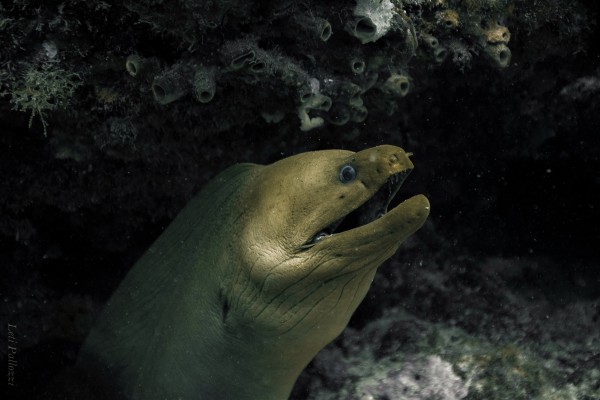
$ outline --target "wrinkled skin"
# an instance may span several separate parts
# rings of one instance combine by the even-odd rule
[[[346,230],[329,232],[315,240],[317,235],[376,195],[391,176],[409,171],[414,167],[404,150],[393,146],[380,146],[356,153],[338,150],[303,153],[266,166],[243,164],[229,168],[218,176],[192,200],[130,272],[110,300],[83,347],[79,364],[91,378],[103,382],[112,396],[130,399],[157,399],[170,398],[197,399],[231,398],[240,399],[286,399],[301,371],[322,347],[339,335],[368,290],[378,266],[394,254],[402,242],[422,226],[429,214],[429,202],[421,195],[410,198],[377,219]],[[340,179],[340,169],[350,165],[355,174],[347,182]]]

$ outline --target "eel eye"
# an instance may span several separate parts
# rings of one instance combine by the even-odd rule
[[[321,232],[315,236],[312,240],[312,243],[316,243],[322,240],[326,237],[330,235],[325,232]]]
[[[340,169],[339,178],[342,183],[346,183],[350,182],[355,179],[356,175],[356,170],[350,165],[345,165]]]

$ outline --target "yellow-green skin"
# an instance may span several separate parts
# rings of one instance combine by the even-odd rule
[[[83,347],[79,364],[111,390],[113,398],[138,399],[229,399],[282,400],[287,398],[297,377],[318,351],[340,334],[368,290],[378,266],[395,253],[401,243],[423,225],[429,213],[429,201],[421,195],[410,198],[380,218],[366,225],[329,236],[313,244],[306,244],[318,233],[368,200],[393,174],[414,168],[407,154],[398,147],[385,145],[358,152],[332,150],[304,153],[267,165],[240,164],[227,169],[210,182],[185,208],[132,269],[109,301]],[[339,169],[348,163],[357,170],[356,179],[345,184],[339,180]]]

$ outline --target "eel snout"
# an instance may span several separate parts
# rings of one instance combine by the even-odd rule
[[[383,217],[388,213],[388,209],[406,179],[414,167],[410,157],[413,153],[407,153],[402,149],[394,146],[384,145],[358,152],[343,165],[342,169],[351,166],[355,171],[356,185],[360,185],[370,191],[370,196],[354,205],[346,214],[342,215],[326,226],[322,228],[310,239],[304,248],[309,248],[316,243],[330,236],[343,233],[367,225],[376,220]]]

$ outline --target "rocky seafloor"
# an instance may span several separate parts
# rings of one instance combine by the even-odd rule
[[[236,162],[268,163],[302,151],[330,148],[360,149],[384,143],[396,144],[414,153],[415,168],[399,196],[424,192],[433,204],[428,223],[380,268],[370,292],[342,335],[318,355],[298,380],[291,399],[600,399],[600,112],[600,41],[597,5],[592,1],[457,0],[253,1],[130,0],[121,2],[19,0],[0,4],[0,266],[2,273],[0,315],[5,336],[9,324],[17,326],[16,387],[6,386],[11,398],[29,399],[75,360],[79,348],[103,304],[130,267],[184,205],[215,173]]]

